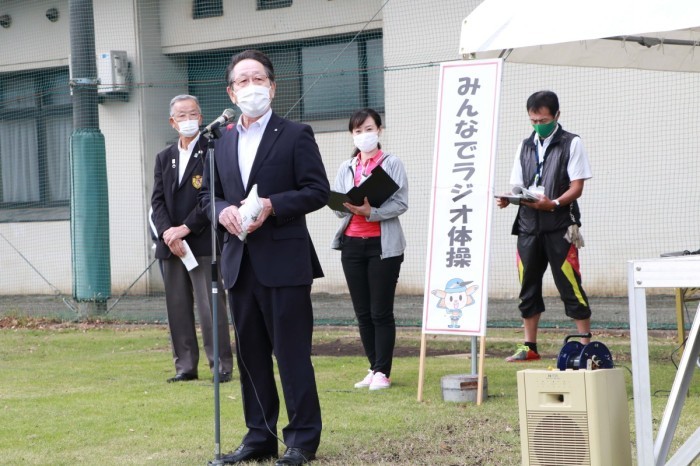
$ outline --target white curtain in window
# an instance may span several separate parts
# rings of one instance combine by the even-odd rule
[[[2,202],[36,202],[40,200],[37,133],[35,120],[16,120],[0,122],[0,165],[2,173]]]
[[[48,185],[47,193],[50,201],[70,200],[70,175],[69,146],[71,133],[73,128],[72,121],[72,117],[68,116],[51,118],[46,120],[46,131],[47,151],[46,160],[47,174],[46,178]]]

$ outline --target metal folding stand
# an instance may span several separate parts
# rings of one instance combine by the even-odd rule
[[[694,319],[678,369],[661,422],[654,447],[654,453],[657,460],[657,464],[667,457],[673,436],[677,427],[682,408],[686,398],[700,350],[700,307],[696,311]],[[690,465],[700,454],[700,426],[695,432],[676,452],[666,465]]]
[[[680,465],[688,465],[700,456],[700,427],[681,445],[667,464],[666,460],[693,373],[695,363],[700,353],[700,308],[696,313],[681,360],[655,441],[653,436],[647,328],[646,288],[700,288],[700,256],[671,257],[628,261],[628,285],[630,324],[630,339],[632,355],[634,407],[638,464],[643,466]]]
[[[214,143],[216,139],[220,138],[221,134],[218,128],[215,128],[202,135],[208,139],[206,164],[207,163],[209,167],[209,189],[210,197],[209,208],[211,228],[211,274],[212,278],[211,289],[212,324],[214,355],[213,379],[214,391],[214,431],[215,459],[208,462],[209,465],[217,465],[224,464],[221,458],[220,427],[220,385],[219,362],[218,305],[218,292],[217,241],[217,234],[218,222],[217,222],[213,188],[215,168],[214,151]]]

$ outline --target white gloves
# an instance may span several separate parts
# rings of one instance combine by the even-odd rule
[[[576,224],[572,224],[574,225],[569,226],[565,235],[564,234],[564,238],[571,243],[578,249],[579,249],[585,246],[583,237],[580,232],[579,226]]]

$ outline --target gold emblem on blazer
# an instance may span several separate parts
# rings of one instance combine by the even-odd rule
[[[200,189],[202,185],[202,175],[196,175],[192,177],[192,184],[195,189]]]

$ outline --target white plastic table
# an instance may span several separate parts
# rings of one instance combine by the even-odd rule
[[[700,427],[696,430],[676,452],[670,460],[666,462],[670,447],[700,351],[700,307],[696,313],[660,425],[656,440],[653,436],[651,404],[646,299],[646,288],[700,288],[700,255],[672,257],[636,260],[628,262],[628,285],[630,324],[630,334],[633,380],[634,410],[636,431],[637,457],[639,466],[687,465],[700,455]]]

